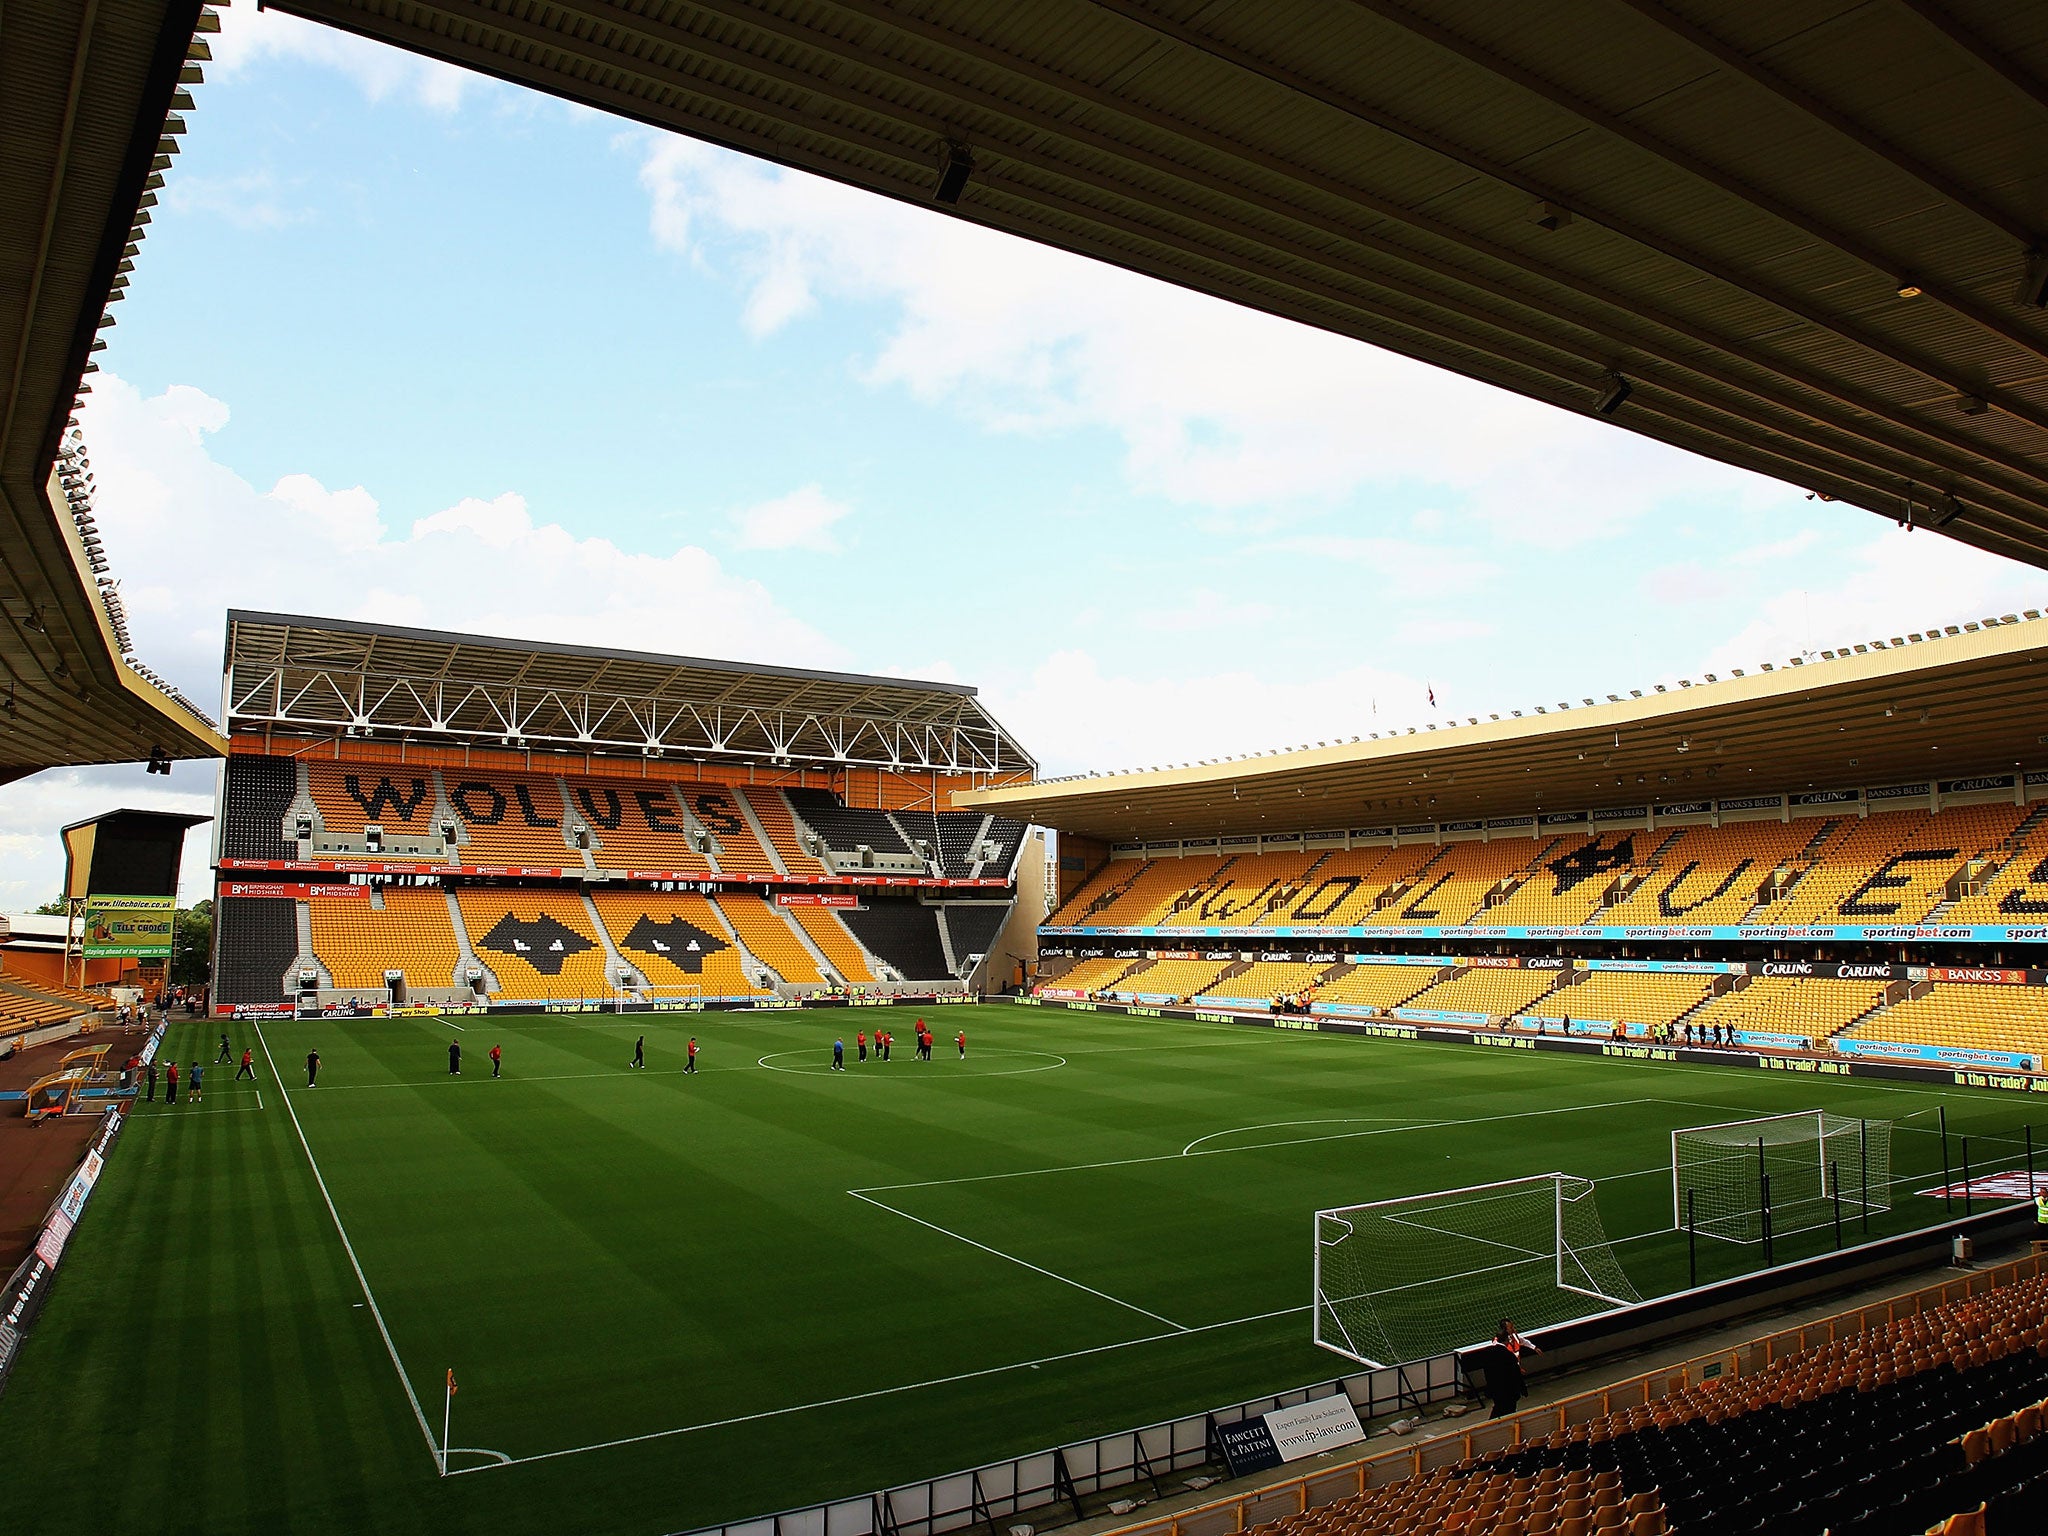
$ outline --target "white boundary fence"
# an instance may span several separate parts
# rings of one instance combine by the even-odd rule
[[[1456,1356],[1448,1354],[1402,1366],[1368,1371],[1189,1416],[1080,1441],[1047,1450],[869,1494],[700,1529],[689,1536],[928,1536],[980,1526],[1001,1526],[1034,1510],[1057,1510],[1044,1524],[1065,1524],[1083,1518],[1082,1498],[1128,1487],[1151,1499],[1181,1490],[1168,1476],[1221,1462],[1214,1430],[1282,1408],[1346,1393],[1364,1420],[1456,1396],[1460,1389]]]

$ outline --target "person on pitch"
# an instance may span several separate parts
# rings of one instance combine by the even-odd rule
[[[494,1043],[488,1054],[492,1064],[492,1077],[497,1078],[501,1076],[501,1070],[502,1050],[499,1044]]]
[[[630,1064],[633,1068],[644,1069],[645,1065],[644,1058],[644,1035],[640,1035],[636,1040],[633,1057]]]
[[[145,1102],[155,1102],[158,1075],[158,1068],[153,1059],[145,1068],[146,1083]]]
[[[253,1069],[253,1051],[246,1047],[241,1056],[239,1066],[234,1079],[238,1081],[245,1077],[254,1080],[255,1076]]]
[[[174,1105],[177,1101],[177,1093],[179,1077],[179,1069],[177,1063],[173,1060],[166,1065],[166,1094],[165,1101],[167,1105]]]
[[[956,1044],[958,1051],[958,1058],[963,1061],[966,1057],[966,1044],[964,1028],[956,1035]]]
[[[835,1038],[832,1050],[832,1062],[831,1069],[835,1071],[845,1071],[845,1066],[844,1058],[845,1054],[843,1038]]]
[[[460,1068],[461,1050],[459,1041],[451,1041],[449,1047],[449,1075],[460,1075]]]
[[[698,1040],[693,1036],[688,1039],[686,1064],[684,1072],[689,1075],[694,1075],[697,1070]]]
[[[201,1101],[202,1077],[202,1066],[195,1060],[189,1066],[189,1102],[196,1104]]]
[[[320,1058],[317,1050],[309,1050],[306,1060],[307,1080],[308,1089],[317,1086],[317,1074],[320,1064]]]
[[[223,1032],[220,1038],[220,1047],[215,1064],[232,1060],[232,1054],[228,1034]]]
[[[857,1031],[856,1040],[856,1060],[863,1062],[867,1060],[868,1053],[866,1031]]]

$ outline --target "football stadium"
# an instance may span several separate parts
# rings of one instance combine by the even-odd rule
[[[1588,695],[1627,655],[1545,657],[1549,694],[1512,708],[1182,763],[1050,774],[973,685],[360,619],[317,575],[226,611],[217,702],[195,703],[137,656],[77,414],[207,75],[219,8],[157,0],[18,0],[0,18],[9,153],[1,167],[0,783],[97,763],[218,768],[211,818],[120,806],[63,827],[63,896],[0,930],[0,1455],[19,1528],[87,1532],[675,1533],[679,1536],[1259,1536],[2021,1533],[2048,1527],[2048,622],[2043,612],[1912,613],[1805,653]],[[562,0],[280,0],[309,21],[1348,336],[1804,489],[1815,503],[2048,566],[2048,225],[2040,206],[2048,9],[1970,0],[1396,5]],[[205,826],[210,916],[180,981],[182,849]],[[1217,627],[1255,675],[1281,676],[1303,639],[1296,625]],[[1033,554],[1080,582],[1085,557],[1048,536]],[[1030,625],[1030,604],[989,601],[979,623]]]

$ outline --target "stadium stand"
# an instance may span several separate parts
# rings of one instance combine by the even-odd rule
[[[1109,990],[1121,977],[1146,963],[1129,959],[1101,957],[1083,959],[1063,970],[1043,985],[1062,991],[1073,991],[1085,994]]]
[[[1109,989],[1121,997],[1162,997],[1180,1001],[1210,990],[1231,967],[1230,963],[1200,960],[1157,960],[1125,977]]]
[[[1986,867],[1967,873],[1952,909],[1941,913],[1941,920],[1962,923],[1994,923],[2036,920],[2048,915],[2048,809],[2048,803],[2036,803],[2004,842],[1986,861]]]
[[[401,833],[420,838],[432,837],[435,830],[431,825],[436,796],[434,772],[396,769],[370,764],[309,762],[305,765],[307,789],[320,813],[321,830],[332,836],[359,838],[367,825],[378,824],[388,836]],[[390,850],[393,857],[409,857],[399,850]]]
[[[787,909],[787,915],[799,925],[823,954],[842,982],[853,985],[868,983],[877,979],[864,954],[832,909],[820,907],[802,906]]]
[[[1447,845],[1441,858],[1430,867],[1427,877],[1395,905],[1393,920],[1449,924],[1478,924],[1548,922],[1556,919],[1520,916],[1517,899],[1542,887],[1545,873],[1539,863],[1557,844],[1519,838]],[[1487,906],[1488,899],[1504,897],[1496,906]]]
[[[746,949],[787,983],[794,985],[819,985],[824,980],[816,964],[781,913],[768,898],[750,893],[723,892],[713,899],[728,920]]]
[[[1253,963],[1249,969],[1216,983],[1197,999],[1203,1003],[1246,1004],[1263,1007],[1282,997],[1292,997],[1313,986],[1329,966],[1295,962],[1262,961]]]
[[[1438,969],[1426,966],[1366,964],[1336,967],[1327,972],[1317,991],[1317,1002],[1385,1010],[1404,1004],[1431,985],[1440,973]]]
[[[1010,910],[1007,904],[988,902],[949,902],[942,908],[953,954],[962,973],[972,966],[972,957],[988,953],[993,945]]]
[[[619,870],[641,867],[672,870],[708,870],[708,864],[691,843],[682,809],[672,786],[658,781],[621,781],[592,778],[565,779],[573,814],[589,828],[592,862],[602,869]]]
[[[285,974],[298,950],[295,903],[289,899],[220,897],[215,904],[215,931],[218,955],[213,994],[216,1003],[278,1003],[287,993]]]
[[[1409,1000],[1408,1006],[1420,1009],[1483,1013],[1497,1018],[1523,1013],[1539,997],[1551,990],[1560,980],[1560,971],[1498,968],[1475,968],[1439,983]]]
[[[229,756],[223,769],[221,851],[223,857],[265,860],[288,860],[297,858],[297,844],[285,841],[281,829],[297,789],[296,765],[288,759],[246,755]]]
[[[578,895],[558,891],[463,888],[457,898],[472,948],[498,980],[497,995],[507,999],[606,998],[616,991],[607,975],[607,954]]]
[[[906,843],[887,813],[877,810],[849,808],[829,791],[794,787],[785,793],[803,825],[818,835],[833,852],[851,858],[862,844],[879,853],[915,855],[915,851]]]
[[[1943,809],[1699,825],[1551,838],[1378,845],[1314,854],[1291,851],[1111,860],[1047,920],[1052,926],[1190,928],[1225,925],[1323,927],[1405,923],[1497,927],[1795,924],[1842,922],[2002,921],[2048,915],[2048,810],[1980,802]]]
[[[563,836],[564,804],[561,780],[549,775],[465,770],[442,774],[449,804],[460,822],[460,859],[466,864],[554,867],[579,862]]]
[[[1687,1023],[1777,1034],[1818,1042],[1871,1010],[1883,997],[1886,983],[1813,977],[1764,977],[1753,977],[1748,985],[1711,999],[1687,1019]]]
[[[757,820],[790,874],[813,875],[829,872],[826,865],[802,847],[789,803],[780,790],[772,787],[750,786],[742,791]]]
[[[1412,1475],[1257,1526],[1263,1536],[1378,1536],[1438,1530],[1476,1536],[1644,1536],[1788,1532],[1875,1536],[1932,1529],[1992,1536],[2040,1530],[2048,1499],[2048,1441],[2041,1434],[2048,1380],[2048,1281],[2030,1279],[1936,1306],[1772,1359],[1763,1368],[1683,1386],[1626,1409],[1591,1416],[1491,1453],[1426,1468],[1418,1458]]]
[[[947,963],[938,925],[937,909],[914,898],[867,895],[859,907],[838,910],[838,915],[870,954],[908,980],[944,980],[953,974]]]
[[[1728,925],[1739,923],[1758,902],[1759,892],[1777,871],[1787,866],[1813,839],[1816,829],[1811,821],[1784,822],[1773,820],[1726,824],[1719,828],[1689,827],[1677,844],[1664,850],[1657,866],[1622,900],[1607,909],[1601,921],[1618,926],[1669,923]]]
[[[1016,859],[1019,849],[1029,829],[1025,822],[1001,816],[991,816],[987,820],[983,841],[994,846],[993,855],[978,865],[982,878],[1000,878],[1008,875]]]
[[[1225,860],[1212,878],[1175,896],[1159,921],[1162,927],[1190,926],[1243,925],[1259,921],[1287,892],[1298,888],[1309,867],[1317,861],[1316,854],[1278,853]]]
[[[383,993],[386,970],[401,970],[409,989],[446,989],[455,985],[460,956],[444,893],[437,889],[385,888],[380,911],[368,900],[312,899],[306,902],[315,953],[337,988]]]
[[[1920,996],[1894,1002],[1839,1032],[1847,1038],[1983,1050],[2017,1051],[2048,1057],[2048,987],[2015,985],[1938,983],[1932,985]]]
[[[776,865],[749,825],[740,790],[731,786],[712,783],[692,783],[678,787],[693,819],[716,839],[716,866],[722,873],[757,874],[771,878],[779,874]]]
[[[1848,920],[1872,922],[1919,922],[1940,902],[1946,885],[1970,859],[1981,856],[2009,836],[2023,815],[2020,807],[1993,804],[1956,807],[1933,817],[1909,811],[1877,814],[1845,826],[1780,901],[1766,906],[1760,921],[1791,924]]]
[[[753,998],[773,992],[747,971],[741,954],[707,897],[693,893],[600,892],[592,899],[620,956],[654,988],[699,987],[704,998]]]
[[[1713,977],[1697,975],[1609,971],[1584,971],[1576,984],[1562,985],[1523,1011],[1551,1022],[1566,1018],[1604,1024],[1627,1023],[1658,1025],[1672,1023],[1707,998]]]

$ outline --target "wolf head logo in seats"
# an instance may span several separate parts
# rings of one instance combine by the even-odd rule
[[[1562,895],[1585,881],[1630,867],[1633,863],[1633,837],[1625,837],[1611,848],[1592,841],[1547,865],[1556,877],[1556,894]]]
[[[621,947],[665,960],[686,974],[701,975],[706,957],[732,947],[728,942],[679,917],[670,917],[659,921],[643,913],[621,943]]]
[[[548,914],[526,919],[508,911],[479,942],[479,947],[523,960],[543,976],[558,977],[567,958],[597,947],[593,941]]]

